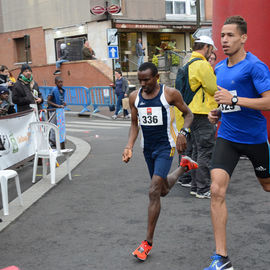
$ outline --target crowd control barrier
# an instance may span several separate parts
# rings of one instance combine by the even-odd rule
[[[111,87],[99,86],[95,87],[93,87],[89,88],[89,92],[91,101],[92,101],[92,105],[94,108],[94,113],[98,112],[98,107],[101,106],[107,106],[109,107],[116,104],[116,97],[114,91],[115,90]]]
[[[90,109],[87,108],[87,106],[91,105],[91,101],[88,88],[80,86],[76,87],[64,87],[64,88],[66,91],[66,101],[67,105],[79,105],[83,106],[83,110],[79,113],[81,114],[87,111],[90,112]]]
[[[53,88],[52,86],[39,86],[39,89],[42,94],[43,100],[44,100],[43,104],[46,105],[47,105],[47,99],[49,94]]]
[[[65,95],[66,104],[69,105],[76,105],[83,106],[83,110],[79,113],[84,113],[85,111],[89,111],[91,110],[86,107],[90,105],[91,105],[91,101],[88,88],[81,86],[64,86],[63,88],[66,90]],[[44,101],[43,106],[47,108],[47,99],[50,92],[52,91],[53,87],[51,86],[40,86],[39,88],[42,94]],[[65,108],[66,110],[70,110],[69,108]]]
[[[117,99],[115,95],[112,87],[106,86],[100,86],[88,88],[81,86],[65,86],[63,87],[66,91],[66,105],[76,105],[83,106],[83,110],[79,113],[81,114],[87,111],[90,112],[88,106],[93,105],[93,114],[99,111],[98,106],[109,106],[116,105],[116,101]],[[43,107],[47,108],[47,101],[49,93],[52,91],[53,87],[51,86],[40,86],[39,88],[42,94],[44,100]],[[70,110],[68,107],[66,110]]]

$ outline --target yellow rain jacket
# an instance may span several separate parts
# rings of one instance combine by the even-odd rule
[[[217,89],[216,77],[210,64],[203,55],[199,53],[194,51],[191,56],[190,60],[194,58],[200,58],[204,61],[199,60],[192,63],[189,67],[189,80],[190,86],[192,91],[195,91],[200,85],[202,86],[194,96],[192,101],[189,105],[189,107],[194,114],[207,114],[218,106],[214,99],[214,95]]]
[[[190,60],[194,58],[200,58],[204,61],[199,60],[192,63],[189,67],[189,81],[191,89],[194,91],[201,85],[202,86],[195,95],[192,101],[189,105],[189,107],[193,113],[198,114],[204,114],[208,115],[210,111],[218,107],[218,106],[214,99],[214,94],[217,90],[216,77],[210,64],[203,55],[199,53],[194,51],[191,56]],[[179,130],[182,128],[184,121],[182,114],[176,107],[175,109],[176,121],[177,129]]]

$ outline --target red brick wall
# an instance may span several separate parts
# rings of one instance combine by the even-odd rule
[[[30,36],[30,38],[32,62],[33,65],[43,65],[47,63],[46,56],[46,52],[44,34],[42,27],[37,27],[39,28],[35,28],[18,31],[4,33],[0,34],[0,54],[1,64],[5,65],[11,70],[17,67],[17,65],[13,65],[17,62],[17,56],[16,47],[14,39],[19,38],[23,38],[26,34]]]
[[[97,60],[90,60],[88,61],[75,61],[63,63],[61,66],[61,72],[60,76],[63,78],[64,86],[84,86],[88,88],[95,86],[108,86],[112,81],[112,70],[105,64],[101,61]],[[53,74],[56,68],[54,64],[38,66],[31,65],[33,73],[33,77],[36,82],[41,86],[45,85],[49,86],[53,86],[55,85],[54,81],[55,77]],[[19,68],[13,71],[14,76],[16,79],[21,69]]]

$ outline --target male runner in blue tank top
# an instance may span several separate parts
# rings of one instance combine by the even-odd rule
[[[189,132],[189,127],[193,119],[193,114],[183,100],[180,92],[175,89],[157,83],[159,76],[156,66],[152,63],[146,62],[139,67],[138,74],[138,78],[141,85],[140,90],[132,92],[130,96],[131,120],[131,125],[128,142],[123,153],[123,161],[128,162],[132,156],[132,150],[139,132],[138,119],[142,132],[142,145],[145,159],[147,164],[151,179],[151,183],[149,193],[148,224],[146,238],[136,250],[132,254],[140,260],[144,261],[152,248],[153,238],[155,228],[159,215],[161,206],[160,201],[160,196],[166,196],[181,174],[189,170],[198,168],[198,164],[188,157],[182,157],[180,165],[176,170],[169,174],[170,169],[176,147],[179,154],[186,148],[186,137]],[[184,114],[184,125],[178,135],[174,115],[174,110],[172,106],[176,106]]]
[[[213,124],[217,122],[220,116],[222,117],[215,148],[212,159],[212,166],[211,177],[212,181],[211,190],[211,214],[216,246],[216,252],[212,258],[212,262],[209,267],[203,270],[233,270],[233,266],[228,257],[226,243],[226,235],[227,211],[225,198],[227,189],[231,175],[238,162],[241,155],[246,155],[250,160],[254,168],[255,173],[258,180],[265,191],[270,192],[269,155],[269,145],[268,145],[266,121],[260,110],[270,110],[270,73],[268,67],[255,56],[251,53],[245,51],[244,46],[247,39],[247,23],[241,16],[233,16],[226,19],[221,34],[221,42],[224,53],[229,57],[216,65],[217,84],[219,89],[214,96],[217,103],[220,104],[220,110],[215,110],[209,113],[209,119]]]

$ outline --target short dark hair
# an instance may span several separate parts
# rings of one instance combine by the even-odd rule
[[[8,67],[4,65],[1,65],[0,67],[0,71],[3,72],[4,70],[8,70]]]
[[[55,79],[55,84],[60,81],[64,81],[63,80],[61,76],[56,76]]]
[[[209,47],[211,46],[211,45],[204,43],[198,42],[194,42],[193,46],[192,47],[193,52],[194,51],[203,49],[206,44],[208,48]]]
[[[237,26],[237,27],[241,33],[242,34],[247,34],[247,23],[244,18],[238,15],[234,15],[236,16],[232,16],[228,17],[224,23],[224,25],[231,24],[236,24]]]
[[[114,70],[117,72],[122,76],[122,71],[119,69]]]
[[[152,63],[150,62],[146,62],[142,64],[141,64],[138,70],[140,71],[144,71],[148,69],[152,70],[151,71],[151,73],[153,77],[157,75],[158,74],[158,70],[156,66]]]

